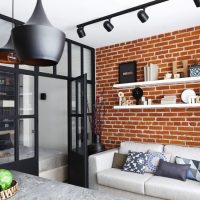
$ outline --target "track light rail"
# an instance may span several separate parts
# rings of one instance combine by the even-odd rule
[[[81,28],[95,23],[116,17],[122,15],[135,11],[156,5],[164,2],[168,1],[170,0],[155,0],[150,2],[134,7],[115,13],[99,18],[93,20],[77,25],[77,28]]]

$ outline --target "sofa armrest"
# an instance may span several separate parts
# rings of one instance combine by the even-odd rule
[[[97,173],[103,170],[111,168],[112,166],[113,157],[115,152],[118,152],[118,148],[116,148],[114,149],[108,150],[100,153],[94,154],[90,156],[89,157],[89,188],[96,189],[97,189]]]

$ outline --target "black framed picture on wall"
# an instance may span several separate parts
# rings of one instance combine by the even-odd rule
[[[124,83],[137,82],[137,62],[135,61],[132,62],[124,63],[119,64],[119,83]]]

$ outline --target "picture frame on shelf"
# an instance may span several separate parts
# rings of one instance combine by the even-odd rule
[[[194,65],[190,67],[189,70],[189,76],[192,77],[199,77],[200,75],[200,65]]]
[[[137,63],[138,62],[135,61],[131,62],[123,63],[119,64],[119,83],[126,83],[137,82]]]

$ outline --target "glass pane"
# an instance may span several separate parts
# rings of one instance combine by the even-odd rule
[[[15,160],[14,155],[14,135],[15,134],[14,129],[14,119],[10,118],[6,118],[4,119],[0,119],[0,153],[1,151],[0,158],[0,164],[2,164],[12,162]]]
[[[72,90],[71,89],[72,95],[72,113],[74,113],[75,115],[76,111],[76,83],[74,80],[71,84]]]
[[[66,160],[68,149],[68,123],[67,125],[68,120],[67,99],[67,81],[65,80],[56,79],[43,77],[39,77],[39,93],[46,93],[46,100],[39,100],[39,147],[40,145],[39,151],[39,155],[40,159],[44,159],[44,156],[51,156],[55,157],[56,155],[63,160],[61,162],[66,165],[67,161]]]
[[[1,48],[6,45],[8,41],[10,36],[11,36],[12,23],[10,22],[8,22],[4,20],[0,19],[0,48]],[[9,67],[14,67],[14,65],[12,64],[6,64],[2,63],[2,65],[0,62],[1,65]]]
[[[60,75],[67,76],[68,74],[68,44],[69,43],[65,42],[65,45],[63,53],[61,58],[59,62],[56,67],[57,69],[57,74]]]
[[[14,117],[13,119],[15,112],[15,78],[13,73],[4,72],[0,71],[0,149],[1,153],[0,158],[0,164],[6,163],[15,161],[14,160]]]
[[[34,147],[35,139],[34,119],[20,119],[19,122],[19,159],[21,160],[34,157],[35,155]]]
[[[77,109],[78,107],[77,113],[80,114],[82,113],[82,93],[81,95],[82,91],[81,82],[77,82]]]
[[[49,66],[45,67],[39,67],[39,71],[45,73],[53,74],[53,66]]]
[[[87,49],[84,49],[84,74],[87,73],[87,79],[90,80],[91,80],[91,64],[92,66],[91,59],[91,50]]]
[[[29,75],[21,75],[23,74],[19,75],[19,114],[22,115],[33,115],[34,113],[34,77]]]
[[[87,143],[88,141],[88,145],[91,144],[92,144],[92,116],[87,116],[87,128],[88,140]]]
[[[0,48],[4,46],[7,42],[11,34],[12,24],[13,23],[0,19]]]
[[[81,50],[80,46],[74,45],[72,44],[71,48],[72,50],[72,77],[76,77],[81,75]]]
[[[15,81],[14,74],[12,73],[4,72],[0,71],[0,114],[2,114],[4,116],[9,116],[14,115],[15,99]]]
[[[76,119],[79,121],[77,121],[78,125],[77,129],[78,127],[77,138],[77,148],[81,148],[82,144],[81,142],[82,140],[81,127],[82,123],[81,125],[82,121],[81,122],[82,118],[80,117]]]
[[[77,137],[76,136],[76,119],[74,116],[72,119],[72,149],[76,149],[76,141]]]
[[[19,68],[22,69],[33,71],[34,71],[35,66],[34,68],[34,66],[24,65],[19,65]]]
[[[92,113],[92,85],[91,84],[87,84],[87,113]]]

